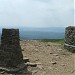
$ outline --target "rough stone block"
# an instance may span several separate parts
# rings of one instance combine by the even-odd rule
[[[3,28],[2,31],[1,40],[1,44],[0,57],[0,66],[2,63],[2,65],[10,67],[15,67],[19,64],[23,62],[23,56],[21,50],[20,44],[19,40],[20,42],[19,35],[19,29],[7,29]]]
[[[66,27],[65,32],[65,43],[64,47],[71,50],[75,50],[75,26],[68,26],[70,27]]]

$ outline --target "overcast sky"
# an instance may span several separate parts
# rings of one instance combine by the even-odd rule
[[[5,26],[5,27],[9,26],[11,27],[16,26],[14,27],[18,26],[33,27],[62,27],[60,26],[64,27],[62,26],[74,25],[74,15],[75,17],[74,12],[74,8],[75,10],[74,6],[74,2],[75,0],[0,0],[0,27]]]

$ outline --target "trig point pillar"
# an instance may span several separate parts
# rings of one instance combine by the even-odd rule
[[[65,31],[65,45],[64,45],[66,49],[69,49],[70,51],[74,50],[75,52],[75,26],[70,26],[66,28]]]
[[[4,29],[6,28],[2,29],[1,43],[0,57],[0,65],[3,66],[15,67],[19,64],[23,62],[23,56],[21,50],[20,44],[19,40],[20,42],[19,35],[19,29]]]

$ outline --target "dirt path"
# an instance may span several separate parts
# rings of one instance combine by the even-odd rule
[[[73,54],[74,60],[74,75],[75,75],[75,54]]]
[[[37,63],[38,63],[38,66],[35,68],[33,68],[29,67],[29,71],[33,72],[32,73],[32,75],[75,75],[74,73],[75,71],[74,66],[75,68],[75,59],[74,61],[75,57],[75,54],[73,54],[64,49],[62,45],[58,44],[50,43],[52,42],[47,43],[41,42],[34,40],[30,40],[32,41],[21,41],[21,46],[24,51],[23,52],[24,57],[28,57],[30,60],[30,62]]]
[[[26,74],[25,73],[23,74],[6,74],[8,73],[1,74],[0,72],[0,75],[75,75],[75,54],[74,54],[70,52],[69,52],[63,48],[63,45],[59,44],[57,44],[49,42],[47,43],[48,42],[44,43],[46,42],[42,42],[35,40],[29,40],[31,41],[27,40],[29,41],[22,40],[24,41],[20,41],[21,47],[24,51],[22,51],[24,59],[25,57],[29,58],[30,62],[32,63],[36,63],[38,64],[37,67],[30,67],[30,66],[27,68],[30,73]],[[23,70],[24,72],[26,71],[24,70]]]

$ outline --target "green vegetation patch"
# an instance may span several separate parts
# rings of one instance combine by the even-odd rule
[[[60,44],[64,44],[64,39],[44,39],[39,41],[44,42],[50,42]]]

